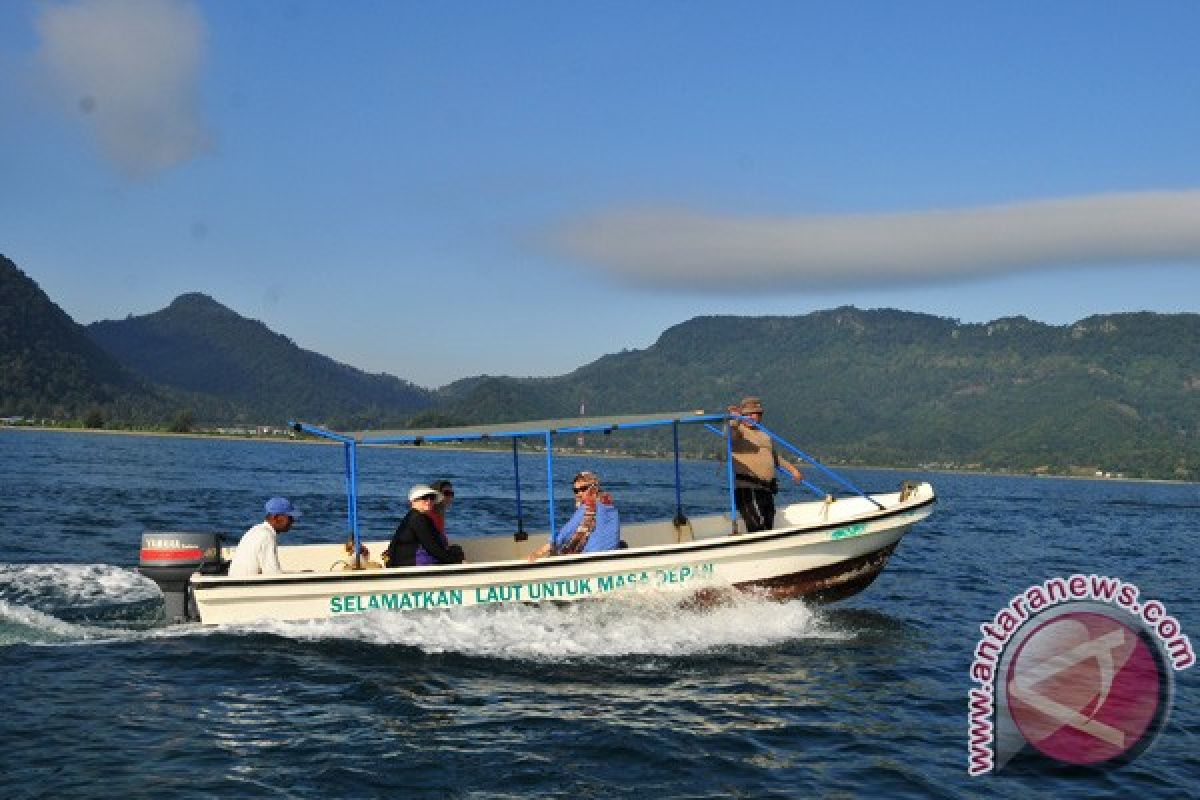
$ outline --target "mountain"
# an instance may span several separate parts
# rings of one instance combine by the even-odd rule
[[[142,316],[96,322],[86,327],[94,343],[152,382],[191,396],[202,420],[280,423],[294,417],[348,428],[400,423],[432,404],[432,392],[390,375],[370,374],[301,348],[285,336],[273,332],[261,322],[245,318],[202,293],[183,294],[163,310]]]
[[[607,355],[566,375],[542,378],[470,376],[434,392],[386,374],[369,374],[309,351],[202,294],[185,294],[157,313],[80,327],[11,262],[0,257],[0,413],[74,418],[91,411],[113,420],[163,422],[189,412],[201,423],[277,423],[294,417],[342,428],[469,423],[575,416],[582,401],[596,415],[693,408],[720,410],[747,394],[760,394],[768,408],[765,424],[830,463],[959,466],[1058,472],[1094,469],[1140,477],[1200,479],[1200,314],[1125,313],[1092,316],[1070,325],[1052,326],[1015,316],[977,325],[919,313],[846,307],[794,317],[699,317],[667,329],[651,347]],[[683,443],[687,449],[716,451],[721,440],[693,429]]]
[[[981,325],[895,310],[864,311],[848,307],[796,317],[699,317],[666,330],[652,347],[606,356],[569,374],[554,378],[524,379],[497,377],[477,380],[437,410],[442,418],[471,421],[571,416],[585,400],[589,413],[604,414],[700,407],[719,410],[746,394],[760,394],[769,409],[765,424],[824,459],[851,463],[920,464],[1059,471],[1087,467],[1140,476],[1200,478],[1200,315],[1135,313],[1094,316],[1066,326],[1051,326],[1016,316]]]
[[[12,416],[70,418],[92,416],[98,423],[106,417],[132,421],[153,419],[165,414],[167,403],[162,396],[92,341],[86,331],[49,298],[38,285],[6,257],[0,255],[0,414]]]

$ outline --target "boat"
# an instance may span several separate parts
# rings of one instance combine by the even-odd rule
[[[353,541],[278,546],[283,574],[233,578],[223,573],[234,550],[216,533],[144,532],[139,569],[163,589],[167,621],[215,624],[332,618],[374,612],[401,612],[513,603],[573,602],[644,592],[676,593],[686,601],[734,590],[756,592],[777,600],[800,598],[827,603],[861,592],[875,580],[908,530],[931,513],[937,497],[928,482],[904,481],[896,491],[868,493],[760,424],[760,428],[833,487],[800,481],[814,497],[778,507],[773,529],[748,533],[735,510],[730,419],[746,419],[727,412],[684,411],[653,414],[549,420],[453,428],[342,433],[302,422],[290,422],[294,433],[340,443],[344,452],[348,525]],[[512,444],[517,528],[452,535],[467,555],[465,564],[363,569],[363,549],[382,554],[388,541],[362,541],[358,511],[358,450],[365,447],[453,443]],[[622,519],[620,549],[526,560],[556,532],[554,437],[646,429],[670,426],[674,448],[675,502],[659,520]],[[686,515],[681,498],[679,428],[698,425],[724,438],[728,506],[708,513]],[[544,453],[550,531],[524,531],[518,442],[531,442]]]

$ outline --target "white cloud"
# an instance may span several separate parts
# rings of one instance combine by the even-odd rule
[[[739,217],[660,209],[613,212],[575,221],[551,234],[554,249],[639,285],[751,291],[756,288],[852,286],[955,279],[1028,269],[1117,263],[1180,262],[1200,263],[1200,190],[1102,194],[986,207],[884,214],[792,217]]]
[[[43,5],[35,23],[41,41],[37,58],[72,113],[80,114],[95,133],[102,153],[131,176],[146,176],[188,160],[211,147],[212,140],[201,115],[198,81],[205,54],[206,25],[193,5],[183,0],[81,0],[68,4]]]

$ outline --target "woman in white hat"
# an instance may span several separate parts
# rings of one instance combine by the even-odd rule
[[[444,534],[439,531],[431,515],[439,495],[438,491],[427,485],[420,484],[411,488],[408,494],[411,509],[398,526],[384,555],[387,567],[396,567],[441,564],[455,564],[464,562],[464,554],[461,546],[449,544]]]

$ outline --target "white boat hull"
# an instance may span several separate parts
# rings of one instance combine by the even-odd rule
[[[453,539],[464,547],[469,562],[461,565],[339,571],[343,559],[338,545],[305,545],[279,548],[285,575],[233,577],[194,574],[189,585],[200,620],[207,624],[276,620],[320,619],[378,611],[404,611],[506,603],[570,602],[632,592],[706,593],[730,587],[763,592],[779,599],[802,597],[830,601],[861,591],[875,579],[907,529],[930,514],[936,497],[931,486],[922,482],[897,493],[874,495],[882,510],[862,497],[798,503],[779,510],[776,529],[751,534],[729,535],[733,526],[726,515],[697,518],[682,530],[669,522],[627,526],[622,533],[630,547],[610,552],[549,558],[530,563],[524,557],[546,540],[545,534],[520,541],[498,536]],[[382,552],[382,542],[370,544],[373,552]]]

